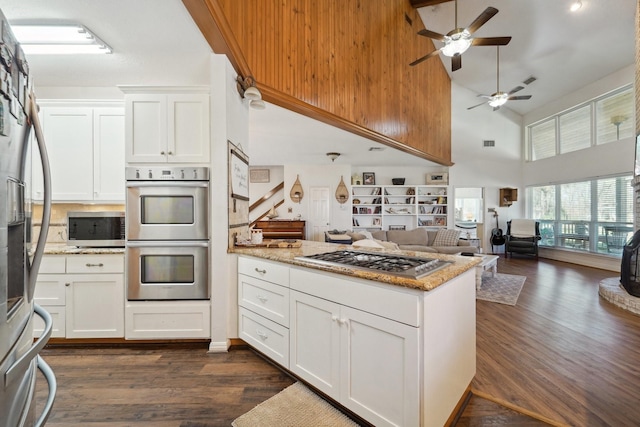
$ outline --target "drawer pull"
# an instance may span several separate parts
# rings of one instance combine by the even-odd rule
[[[262,302],[262,303],[266,303],[268,300],[269,299],[265,296],[259,294],[255,296],[257,297],[256,298]]]
[[[68,287],[72,284],[68,282],[64,284],[66,285],[64,286]]]
[[[256,330],[256,334],[263,340],[266,340],[268,337],[269,336],[260,330]]]
[[[93,264],[95,263],[86,263],[86,267],[103,267],[104,265],[103,263]]]
[[[268,272],[264,269],[258,269],[256,266],[255,271],[261,274],[265,274]]]

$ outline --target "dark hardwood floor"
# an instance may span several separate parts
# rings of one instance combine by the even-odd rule
[[[599,298],[597,285],[602,278],[617,276],[611,272],[543,259],[501,257],[498,263],[498,272],[528,276],[516,307],[481,301],[477,301],[477,373],[472,385],[473,395],[457,422],[457,426],[535,426],[544,425],[599,426],[637,426],[640,419],[640,356],[640,318],[622,310]],[[229,426],[232,420],[291,384],[295,381],[248,348],[234,348],[226,354],[206,354],[206,345],[197,348],[145,347],[46,348],[42,354],[56,373],[59,385],[57,399],[47,426],[123,427],[128,426],[189,427]],[[47,392],[39,380],[38,398],[41,402]]]

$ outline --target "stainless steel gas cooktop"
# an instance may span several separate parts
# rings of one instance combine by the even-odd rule
[[[438,259],[415,257],[382,253],[369,252],[346,250],[337,251],[306,256],[296,257],[296,259],[322,265],[347,266],[357,269],[417,279],[421,278],[430,274],[447,266],[451,262]]]

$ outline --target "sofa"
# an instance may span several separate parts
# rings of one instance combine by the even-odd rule
[[[396,245],[398,249],[404,250],[448,254],[455,254],[463,252],[474,253],[478,252],[478,247],[472,246],[467,240],[459,239],[460,231],[444,229],[434,230],[422,228],[418,228],[411,230],[402,230],[376,231],[369,233],[358,232],[348,233],[352,237],[354,247],[374,247],[369,241],[378,244],[383,247],[389,248],[389,243]]]

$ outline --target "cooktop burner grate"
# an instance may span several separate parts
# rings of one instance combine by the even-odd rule
[[[411,278],[420,278],[432,273],[450,264],[450,262],[431,258],[425,258],[369,252],[345,250],[337,251],[306,256],[296,257],[297,259],[323,265],[350,266],[357,269],[380,272]]]

